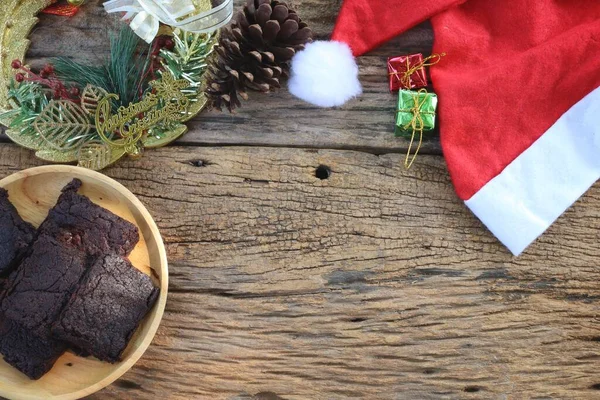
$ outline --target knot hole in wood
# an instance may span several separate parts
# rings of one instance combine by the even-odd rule
[[[324,180],[328,179],[331,175],[332,171],[331,170],[328,166],[322,165],[320,165],[316,168],[315,175],[318,179]]]

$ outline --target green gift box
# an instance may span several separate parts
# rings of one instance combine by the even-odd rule
[[[416,132],[430,131],[435,128],[436,111],[437,107],[438,99],[436,94],[428,92],[424,89],[418,91],[400,90],[399,95],[398,106],[396,120],[396,136],[412,137]]]

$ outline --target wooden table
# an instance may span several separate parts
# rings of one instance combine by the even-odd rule
[[[124,161],[104,172],[132,190],[154,215],[167,244],[171,276],[170,295],[163,323],[151,347],[136,366],[116,383],[90,398],[95,399],[448,399],[466,398],[491,399],[591,399],[600,397],[600,268],[599,264],[600,186],[596,186],[520,258],[513,258],[455,196],[437,139],[427,143],[411,171],[402,166],[407,142],[393,137],[395,98],[387,92],[386,56],[430,50],[433,32],[425,23],[359,60],[365,95],[340,109],[318,110],[292,98],[285,89],[267,95],[255,94],[236,114],[205,112],[191,124],[191,131],[173,147],[147,152],[141,161]],[[89,1],[84,13],[70,20],[44,17],[32,37],[31,60],[38,66],[53,54],[100,61],[106,54],[106,20],[98,1]],[[331,0],[295,0],[298,9],[320,37],[328,37],[341,2]],[[31,153],[4,141],[0,145],[0,177],[40,164]],[[319,165],[331,170],[328,180],[314,176]]]

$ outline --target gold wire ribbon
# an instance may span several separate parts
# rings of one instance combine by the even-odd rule
[[[406,59],[407,69],[400,77],[400,73],[397,70],[389,73],[390,76],[394,76],[399,79],[403,86],[407,89],[411,89],[411,78],[414,73],[423,68],[433,66],[437,64],[441,61],[442,57],[446,56],[446,53],[442,53],[440,54],[433,54],[425,58],[420,62],[411,67],[410,64],[410,59],[407,55]]]
[[[417,92],[413,92],[413,107],[404,109],[399,109],[396,113],[412,113],[413,117],[410,122],[404,125],[402,129],[407,130],[412,129],[412,134],[410,144],[406,156],[404,165],[406,169],[410,169],[412,166],[421,148],[423,139],[424,125],[423,115],[435,115],[435,112],[429,111],[422,111],[421,109],[427,102],[432,95],[426,89],[422,89]],[[419,133],[419,142],[416,150],[410,160],[410,158],[415,139],[416,133]]]

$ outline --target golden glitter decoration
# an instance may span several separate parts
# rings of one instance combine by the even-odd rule
[[[124,156],[125,152],[124,149],[112,148],[106,143],[102,141],[92,141],[87,143],[79,149],[79,151],[77,155],[78,165],[85,168],[96,170],[100,170],[117,161]]]
[[[162,147],[170,143],[186,133],[188,130],[187,126],[183,124],[178,124],[174,129],[169,130],[167,134],[155,135],[152,128],[150,129],[147,135],[143,139],[144,148],[157,148]]]
[[[209,11],[213,6],[212,5],[212,1],[210,0],[192,0],[192,2],[196,8],[197,10],[196,14],[198,14]]]
[[[5,134],[15,143],[21,146],[31,150],[39,150],[45,148],[45,142],[42,138],[38,136],[26,135],[22,135],[17,130],[5,130]]]
[[[53,100],[34,121],[33,125],[39,136],[43,138],[50,147],[59,151],[67,151],[79,148],[93,136],[93,126],[90,122],[86,110],[77,104],[71,101],[63,100],[59,101]]]
[[[143,146],[140,142],[144,134],[158,124],[179,122],[188,111],[190,100],[180,91],[190,86],[188,80],[175,80],[170,73],[164,73],[162,79],[150,82],[150,86],[154,89],[154,92],[147,93],[140,102],[131,104],[126,107],[119,107],[117,114],[111,115],[111,101],[120,99],[117,94],[107,94],[98,104],[95,117],[96,130],[102,140],[112,148],[122,149],[128,154],[135,157],[140,155]]]
[[[51,0],[0,0],[0,112],[6,111],[11,108],[7,99],[9,82],[15,74],[10,64],[14,59],[24,60],[30,43],[28,36],[38,20],[36,15],[50,4]]]
[[[108,95],[107,91],[101,88],[88,84],[84,89],[82,93],[81,100],[81,105],[84,110],[90,115],[95,115],[99,102]]]

